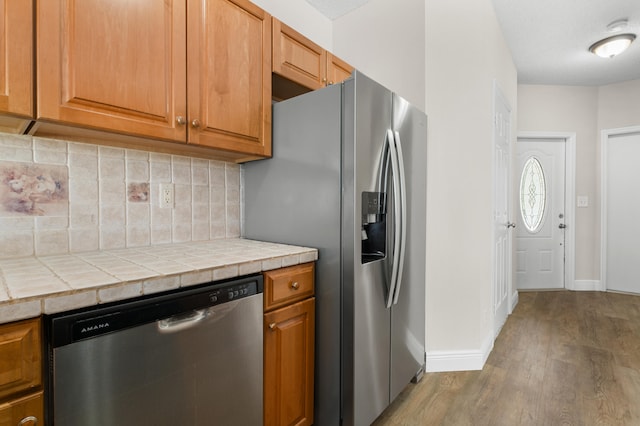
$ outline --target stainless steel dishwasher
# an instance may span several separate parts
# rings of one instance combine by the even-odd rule
[[[215,282],[181,291],[46,317],[45,325],[48,343],[48,377],[47,424],[61,426],[100,426],[149,425],[157,426],[262,425],[263,414],[263,283],[261,274],[225,282]]]

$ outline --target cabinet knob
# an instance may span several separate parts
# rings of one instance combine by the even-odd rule
[[[36,426],[38,422],[38,420],[36,417],[32,416],[28,416],[24,418],[17,424],[20,426],[28,425]]]
[[[177,124],[180,125],[184,125],[186,124],[186,120],[184,116],[177,116],[176,119]]]
[[[270,323],[269,325],[269,329],[274,330],[276,327],[276,323]]]
[[[297,282],[292,282],[291,284],[291,288],[295,290],[298,290],[299,288],[299,283]]]
[[[194,119],[191,123],[192,127],[195,128],[199,128],[200,126],[200,121],[198,119]]]
[[[328,84],[328,85],[332,85],[335,83],[333,81],[329,81]]]

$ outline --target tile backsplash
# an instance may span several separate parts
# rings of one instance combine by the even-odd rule
[[[194,241],[240,237],[241,169],[239,165],[232,163],[36,137],[0,133],[0,258],[35,255],[51,255]],[[167,184],[173,189],[174,208],[160,208],[160,184]]]

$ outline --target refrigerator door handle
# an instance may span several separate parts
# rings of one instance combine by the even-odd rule
[[[387,129],[387,141],[389,148],[390,159],[391,161],[392,179],[394,218],[394,242],[392,258],[392,272],[388,295],[385,307],[390,308],[393,303],[398,279],[398,274],[401,246],[401,196],[398,159],[394,133],[391,129]]]
[[[406,249],[406,238],[407,220],[406,213],[407,209],[406,202],[406,185],[404,161],[399,132],[396,131],[394,140],[395,142],[399,168],[399,175],[401,206],[400,227],[401,231],[400,242],[400,253],[398,263],[398,271],[397,282],[395,286],[395,293],[393,301],[393,304],[397,304],[400,292],[402,282],[403,268]]]

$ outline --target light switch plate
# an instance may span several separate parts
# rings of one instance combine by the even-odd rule
[[[581,208],[588,207],[589,203],[589,199],[588,196],[583,196],[585,195],[581,196],[577,196],[577,207]]]

